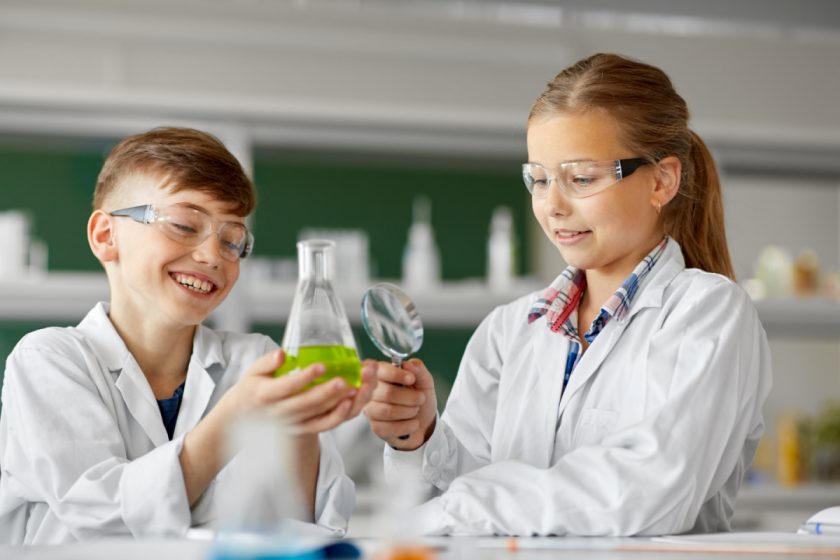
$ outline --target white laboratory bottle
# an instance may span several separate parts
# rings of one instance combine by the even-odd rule
[[[430,217],[430,203],[426,197],[416,197],[413,206],[413,222],[410,228],[402,262],[403,282],[407,289],[414,292],[422,292],[431,290],[440,284],[441,272],[439,251],[435,242]]]
[[[492,215],[487,250],[487,282],[490,289],[495,292],[503,292],[511,289],[514,275],[514,246],[513,221],[510,208],[503,206],[496,208]]]

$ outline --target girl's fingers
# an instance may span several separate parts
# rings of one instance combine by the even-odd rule
[[[434,381],[433,377],[426,367],[423,361],[418,358],[412,358],[403,363],[404,370],[415,376],[415,381],[413,385],[418,389],[434,389]]]
[[[379,437],[386,440],[401,437],[399,436],[409,435],[420,429],[420,421],[415,419],[402,421],[386,422],[375,421],[371,419],[370,423],[372,431]]]
[[[415,374],[404,370],[385,362],[379,362],[376,372],[378,380],[393,384],[406,385],[413,385],[416,379]]]
[[[380,380],[373,392],[371,400],[406,406],[419,406],[426,402],[426,397],[423,392],[410,387],[406,387],[386,382]]]
[[[414,419],[418,414],[421,407],[415,406],[405,406],[376,402],[372,402],[367,405],[366,414],[370,420],[391,422],[396,421]]]

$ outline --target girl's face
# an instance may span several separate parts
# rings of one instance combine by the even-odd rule
[[[629,274],[664,235],[658,217],[655,187],[658,166],[644,164],[631,175],[602,191],[586,198],[572,198],[562,193],[553,180],[546,198],[532,198],[533,211],[544,232],[557,248],[567,263],[578,268],[623,277]],[[621,144],[618,123],[609,113],[598,109],[580,114],[557,114],[531,122],[527,132],[528,160],[555,172],[559,164],[574,161],[601,161],[642,157]]]

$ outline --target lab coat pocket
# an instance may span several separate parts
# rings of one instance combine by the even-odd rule
[[[576,446],[589,445],[596,445],[600,443],[606,435],[613,431],[619,416],[618,412],[612,410],[593,408],[583,410],[575,439]]]

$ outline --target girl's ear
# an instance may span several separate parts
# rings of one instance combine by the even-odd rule
[[[656,208],[660,208],[664,206],[674,198],[679,190],[681,175],[681,162],[676,156],[669,156],[660,160],[657,165],[658,171],[654,188],[651,194],[651,204]]]
[[[102,210],[97,210],[92,213],[89,219],[87,230],[89,244],[94,255],[103,263],[117,260],[118,254],[116,242],[115,231],[113,227],[113,217]]]

